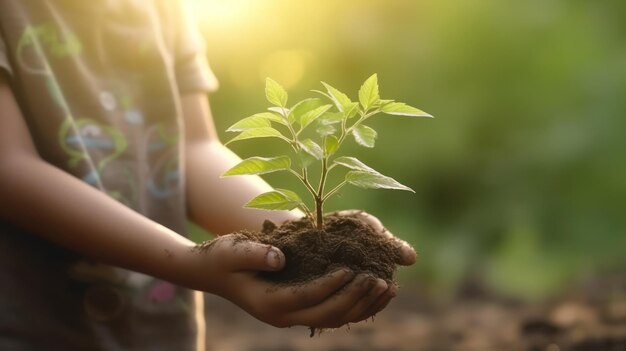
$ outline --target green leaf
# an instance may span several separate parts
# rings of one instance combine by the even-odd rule
[[[298,159],[300,168],[306,168],[310,166],[313,162],[317,161],[317,158],[316,158],[307,152],[301,149],[299,153],[298,151]]]
[[[242,119],[234,124],[225,131],[230,132],[238,132],[246,130],[251,129],[266,127],[270,127],[272,122],[276,122],[283,125],[287,125],[287,121],[281,116],[275,113],[269,112],[261,112],[253,115]]]
[[[323,138],[324,138],[335,133],[337,130],[333,125],[320,123],[317,128],[316,131],[319,136]]]
[[[300,142],[299,143],[300,147],[308,154],[309,154],[315,157],[316,159],[321,160],[323,157],[323,151],[321,147],[311,139],[306,139]]]
[[[350,169],[355,170],[366,172],[377,173],[374,169],[366,165],[362,162],[356,158],[343,156],[335,159],[332,164],[346,167]]]
[[[336,106],[339,111],[344,112],[351,107],[352,102],[348,96],[337,89],[324,82],[322,82],[328,92],[329,96]]]
[[[280,112],[276,113],[272,112],[263,112],[261,113],[255,114],[250,117],[257,117],[266,119],[272,122],[275,122],[283,125],[287,125],[287,121],[286,120],[280,113]]]
[[[268,107],[268,111],[274,112],[280,115],[281,116],[288,116],[288,115],[290,112],[291,111],[287,108],[283,107]]]
[[[345,178],[348,183],[354,185],[358,187],[369,189],[389,189],[402,190],[409,191],[415,193],[412,189],[398,182],[392,178],[383,175],[379,173],[368,172],[358,171],[351,171],[347,173]]]
[[[307,152],[303,151],[302,151],[297,154],[299,162],[301,163],[298,165],[302,168],[306,168],[313,163],[313,162],[317,160],[316,158]]]
[[[364,125],[360,124],[352,129],[352,134],[356,142],[361,145],[365,147],[372,148],[374,147],[377,136],[377,132],[373,129]]]
[[[299,196],[298,194],[293,191],[287,189],[279,188],[275,188],[274,190],[279,192],[283,194],[287,198],[293,201],[297,201],[301,203],[303,203],[303,202]]]
[[[324,148],[325,156],[328,157],[335,153],[339,147],[339,143],[337,138],[332,135],[330,135],[325,138],[324,143]]]
[[[423,111],[416,108],[400,102],[391,102],[386,104],[381,107],[381,112],[392,115],[397,115],[419,117],[428,117],[432,118],[433,116]]]
[[[279,156],[277,157],[268,158],[258,157],[252,157],[244,160],[239,163],[224,173],[223,176],[245,175],[256,174],[262,174],[289,169],[291,165],[291,159],[287,156]]]
[[[322,99],[316,98],[310,98],[306,99],[300,101],[293,106],[289,112],[289,118],[292,125],[295,121],[299,122],[302,116],[307,113],[325,104]]]
[[[268,119],[255,115],[248,117],[242,119],[231,126],[225,131],[230,132],[240,132],[245,130],[265,127],[269,127],[272,125]]]
[[[280,107],[285,107],[288,99],[288,95],[284,88],[278,83],[270,78],[266,78],[265,94],[268,101],[273,104]]]
[[[320,116],[319,120],[320,124],[326,125],[330,125],[340,123],[344,118],[344,114],[341,112],[328,112]]]
[[[311,91],[322,95],[326,97],[330,100],[332,101],[333,99],[328,93],[318,90],[311,90]]]
[[[352,118],[356,116],[359,110],[358,105],[359,107],[359,104],[355,102],[353,102],[347,106],[344,112],[345,118],[348,119]]]
[[[386,105],[395,101],[396,100],[386,99],[380,99],[377,104],[379,108]]]
[[[328,104],[329,105],[324,105],[317,108],[302,115],[300,118],[299,122],[301,126],[301,130],[307,127],[307,126],[318,118],[330,109],[332,106]]]
[[[259,138],[274,137],[282,139],[290,143],[290,140],[281,134],[281,132],[271,127],[260,127],[262,128],[249,129],[243,131],[225,144],[226,145],[235,141],[237,141],[255,138]]]
[[[286,211],[294,209],[298,207],[303,203],[299,196],[292,191],[284,189],[274,189],[276,190],[261,194],[252,199],[244,205],[244,207],[268,210]]]
[[[377,74],[372,74],[363,84],[360,89],[358,93],[359,97],[359,101],[364,110],[366,111],[375,105],[380,100],[378,83]]]

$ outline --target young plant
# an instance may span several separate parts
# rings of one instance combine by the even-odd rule
[[[244,118],[226,130],[240,133],[226,143],[255,138],[276,138],[285,142],[292,150],[295,158],[284,155],[273,157],[251,157],[242,161],[224,173],[223,176],[262,174],[279,171],[286,171],[292,174],[301,182],[311,195],[314,205],[313,211],[305,203],[298,194],[293,191],[279,188],[259,195],[248,202],[244,207],[268,210],[291,210],[297,208],[303,211],[318,229],[323,229],[323,205],[329,198],[347,184],[363,188],[379,188],[404,190],[414,192],[411,188],[401,184],[392,178],[382,174],[352,156],[338,156],[338,151],[350,135],[360,145],[369,148],[374,147],[377,134],[375,130],[364,124],[369,118],[381,112],[385,114],[416,117],[432,117],[431,115],[404,103],[388,100],[380,99],[377,76],[375,73],[365,81],[358,92],[358,102],[354,102],[345,94],[328,84],[322,82],[326,91],[313,90],[328,100],[326,104],[322,98],[307,98],[287,108],[288,95],[283,87],[270,78],[266,79],[265,96],[272,105],[267,111]],[[348,169],[343,180],[328,190],[327,182],[329,173],[340,166]],[[303,133],[310,126],[315,126],[316,141],[305,137]],[[319,164],[319,174],[315,177],[311,176],[311,166],[315,161]]]

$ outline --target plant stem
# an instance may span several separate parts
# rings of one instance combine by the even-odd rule
[[[325,155],[322,160],[322,167],[320,181],[318,190],[315,196],[316,208],[316,214],[317,229],[323,229],[323,204],[325,200],[324,193],[324,189],[328,172],[328,156]]]
[[[342,133],[339,139],[338,140],[339,148],[347,135],[357,126],[368,118],[380,112],[380,110],[373,110],[368,113],[364,112],[365,111],[360,112],[361,116],[358,120],[349,127],[346,130],[345,125],[342,125]]]
[[[317,198],[316,191],[310,183],[308,177],[308,173],[307,168],[303,166],[301,169],[302,175],[291,169],[288,170],[293,174],[303,183],[306,188],[310,193],[314,199],[317,207]],[[299,132],[295,132],[295,131],[292,125],[288,120],[288,116],[284,109],[282,114],[287,121],[287,127],[293,139],[289,141],[291,146],[295,152],[296,158],[301,150],[298,138]],[[316,225],[315,218],[303,202],[303,208],[310,219],[313,225]],[[317,224],[318,228],[320,226]]]
[[[322,200],[325,201],[331,196],[335,193],[341,188],[348,183],[345,180],[339,184],[331,190],[326,194],[324,196]]]
[[[306,217],[310,220],[313,225],[315,225],[315,221],[314,216],[309,209],[303,202],[299,208],[304,212],[305,212]]]
[[[316,205],[316,227],[318,230],[322,230],[324,222],[323,221],[323,200],[320,198],[316,197],[315,201]]]
[[[304,175],[302,175],[290,168],[287,170],[296,177],[306,188],[312,195],[317,202],[316,192],[310,183],[307,178],[307,173],[305,168],[302,169]],[[304,203],[302,203],[301,208],[306,214],[311,221],[312,225],[316,226],[316,222],[315,218],[316,218]]]
[[[314,196],[315,196],[316,192],[315,190],[307,179],[306,176],[303,176],[292,169],[288,169],[289,172],[297,177],[303,184],[310,193]]]
[[[326,194],[324,194],[324,189],[329,169],[328,167],[329,155],[325,155],[322,160],[322,167],[319,187],[316,193],[313,193],[316,207],[316,225],[317,229],[322,230],[324,225],[323,216],[323,205],[326,200],[346,184],[346,181],[342,182]],[[361,111],[359,119],[354,123],[350,127],[346,128],[346,119],[342,120],[341,130],[341,134],[338,140],[337,150],[341,146],[347,135],[357,126],[362,122],[379,111],[375,110],[368,113],[367,111]],[[304,181],[308,182],[306,175],[306,170],[303,170],[304,174]],[[294,134],[294,138],[298,135]],[[308,186],[309,191],[311,191]]]

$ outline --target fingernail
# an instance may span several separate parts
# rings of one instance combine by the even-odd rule
[[[274,248],[272,248],[267,252],[266,259],[267,265],[271,268],[276,269],[280,268],[281,264],[281,260],[279,252]]]
[[[389,295],[392,299],[393,298],[397,296],[397,287],[393,286],[391,287],[390,288]]]
[[[369,283],[369,279],[367,275],[363,274],[359,274],[355,279],[356,286],[357,286],[364,289],[369,289],[370,287]]]

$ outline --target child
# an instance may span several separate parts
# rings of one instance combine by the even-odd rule
[[[258,177],[218,178],[240,159],[218,141],[205,95],[217,86],[205,60],[199,37],[176,0],[106,0],[84,1],[62,0],[1,0],[0,5],[0,350],[197,350],[203,348],[202,295],[193,289],[223,296],[264,322],[280,327],[299,325],[333,327],[366,319],[383,309],[396,292],[396,286],[342,269],[297,288],[275,288],[255,276],[258,271],[280,270],[286,262],[279,249],[251,242],[235,243],[229,235],[221,236],[211,250],[201,252],[184,236],[188,217],[218,236],[245,228],[256,229],[266,217],[278,222],[299,217],[300,213],[269,213],[241,208],[248,199],[271,188]],[[415,262],[415,252],[398,240],[403,265]]]

